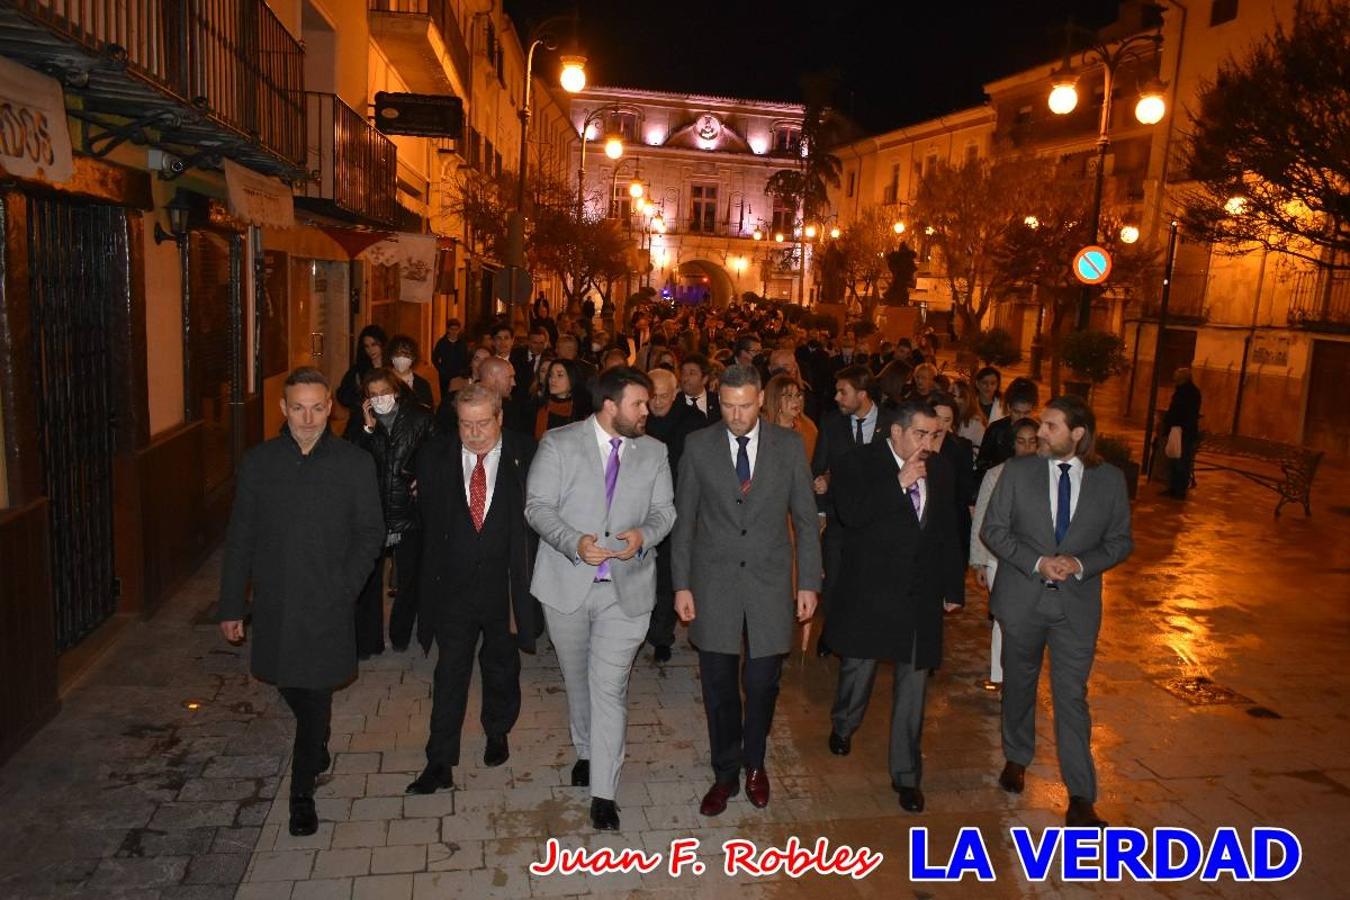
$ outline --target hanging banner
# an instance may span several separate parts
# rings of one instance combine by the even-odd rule
[[[436,277],[437,236],[431,235],[400,233],[372,245],[361,253],[360,257],[375,265],[397,265],[399,269],[399,300],[407,302],[431,303]]]
[[[228,207],[232,215],[248,224],[264,227],[287,229],[295,227],[293,196],[290,188],[276,180],[225,158],[223,162],[227,192]]]
[[[73,159],[62,88],[59,81],[0,56],[0,165],[11,175],[26,178],[41,178],[56,184],[67,182],[73,174]]]

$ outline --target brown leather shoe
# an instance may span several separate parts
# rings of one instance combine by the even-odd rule
[[[755,768],[746,770],[746,780],[745,785],[747,798],[755,808],[763,808],[768,804],[770,797],[770,783],[766,771],[762,768]]]
[[[998,779],[999,786],[1007,792],[1019,794],[1024,791],[1025,771],[1025,766],[1008,761]]]
[[[1107,827],[1107,822],[1098,817],[1091,802],[1081,797],[1071,796],[1065,818],[1066,827],[1081,827],[1103,829]]]
[[[716,782],[705,795],[699,809],[701,815],[710,817],[720,815],[726,808],[729,799],[739,794],[740,790],[739,779],[728,782]]]

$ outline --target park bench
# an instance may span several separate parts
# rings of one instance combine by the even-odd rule
[[[1283,506],[1288,503],[1302,504],[1306,516],[1310,516],[1310,500],[1311,488],[1317,469],[1324,454],[1320,451],[1258,438],[1220,433],[1202,432],[1196,452],[1195,471],[1230,471],[1274,491],[1279,497],[1273,514],[1278,517]],[[1253,469],[1237,460],[1250,460],[1267,464],[1268,469]],[[1281,474],[1273,475],[1269,468],[1277,468]],[[1201,453],[1205,456],[1204,465],[1199,464]]]

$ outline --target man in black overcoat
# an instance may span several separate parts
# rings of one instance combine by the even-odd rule
[[[315,368],[302,367],[288,375],[281,404],[287,421],[283,434],[251,449],[241,460],[226,544],[219,603],[220,628],[227,640],[237,643],[244,640],[248,585],[252,584],[252,627],[251,670],[256,678],[275,684],[296,717],[290,805],[290,832],[294,835],[314,834],[318,826],[313,797],[316,779],[332,762],[327,748],[333,690],[353,680],[357,673],[355,603],[385,542],[385,526],[372,456],[360,448],[329,433],[327,424],[332,402],[326,378]]]
[[[469,385],[456,395],[458,433],[432,439],[418,456],[416,472],[425,539],[420,578],[423,621],[431,623],[438,648],[426,768],[408,787],[408,793],[426,794],[452,785],[452,767],[459,764],[461,734],[476,647],[483,636],[478,658],[482,679],[481,720],[487,739],[483,761],[486,766],[499,766],[509,758],[508,734],[518,718],[521,703],[519,651],[534,652],[543,617],[530,593],[532,541],[524,518],[525,484],[535,445],[529,437],[502,429],[501,396],[482,385]],[[424,648],[430,649],[429,635],[421,633]]]
[[[964,566],[957,524],[954,473],[947,461],[931,451],[932,437],[938,426],[935,411],[927,402],[907,401],[898,407],[887,437],[853,451],[837,464],[830,484],[836,516],[843,533],[842,563],[835,602],[826,621],[824,638],[841,660],[829,745],[835,755],[848,755],[852,733],[859,727],[868,702],[878,659],[895,661],[889,760],[892,781],[904,810],[922,812],[920,740],[928,672],[941,663],[943,613],[964,604]]]

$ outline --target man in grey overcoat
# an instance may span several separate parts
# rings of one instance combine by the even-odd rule
[[[234,644],[243,640],[248,586],[252,583],[252,627],[251,670],[256,678],[275,684],[296,718],[290,797],[290,832],[294,835],[314,834],[318,824],[313,798],[316,779],[330,764],[328,741],[333,691],[357,677],[355,603],[385,543],[385,526],[372,455],[327,431],[331,400],[327,380],[316,368],[301,367],[288,375],[281,404],[287,421],[282,434],[248,451],[241,461],[226,542],[218,612],[222,634]]]
[[[1043,659],[1048,649],[1051,661],[1050,677],[1059,765],[1069,796],[1067,827],[1106,827],[1094,810],[1098,786],[1090,746],[1091,724],[1086,691],[1102,615],[1102,573],[1126,560],[1133,550],[1130,503],[1121,470],[1105,462],[1094,452],[1095,416],[1081,398],[1065,395],[1050,402],[1041,415],[1038,456],[1009,459],[990,500],[980,537],[1001,564],[990,598],[991,611],[1004,631],[1003,662],[1002,735],[1006,763],[998,782],[1007,792],[1021,793],[1035,747],[1036,694]]]
[[[746,770],[746,796],[756,808],[768,804],[771,789],[765,766],[766,745],[778,693],[783,657],[789,652],[794,620],[808,621],[816,609],[822,576],[816,505],[805,447],[798,433],[760,419],[763,396],[759,374],[753,366],[732,365],[722,374],[719,390],[721,422],[688,435],[678,477],[677,516],[672,542],[672,570],[676,612],[690,625],[689,638],[698,650],[704,704],[708,722],[714,783],[701,803],[700,812],[711,817],[725,811],[727,800],[739,792],[741,768]],[[742,704],[741,647],[748,647],[743,678],[746,703]],[[792,589],[795,560],[796,592]]]
[[[669,532],[676,516],[666,446],[645,434],[651,383],[645,374],[624,365],[603,372],[595,386],[596,412],[587,419],[546,432],[528,473],[525,519],[541,538],[530,590],[542,605],[548,632],[558,658],[567,694],[571,735],[578,758],[572,772],[572,785],[591,787],[591,823],[597,830],[618,830],[617,787],[625,750],[627,685],[635,656],[647,633],[655,598],[655,549]]]

